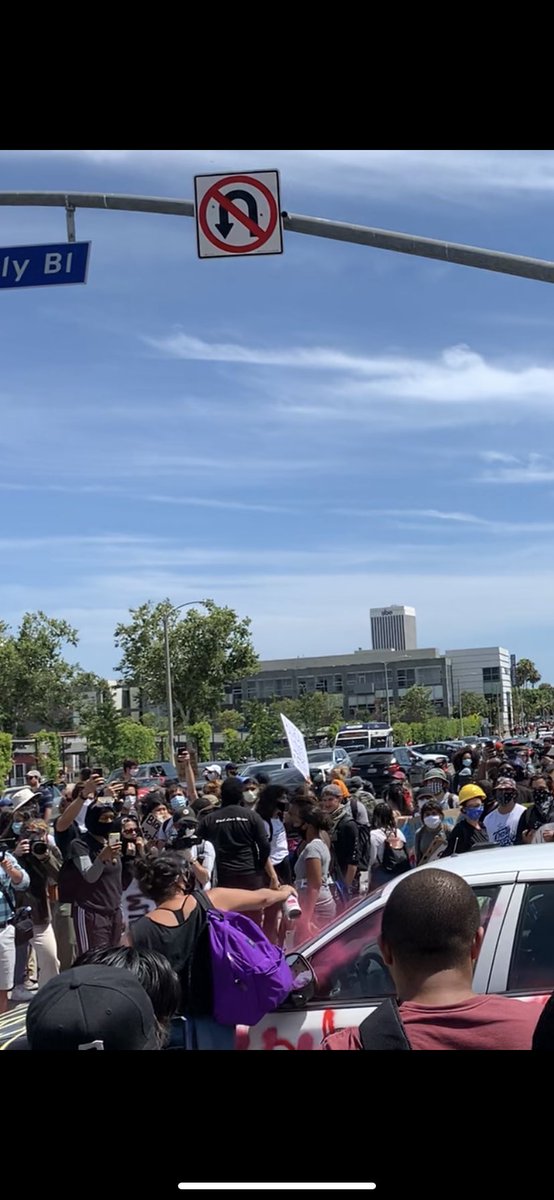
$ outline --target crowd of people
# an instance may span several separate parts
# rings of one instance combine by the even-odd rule
[[[205,936],[206,911],[247,914],[275,948],[293,948],[330,923],[344,906],[412,868],[471,850],[477,844],[511,845],[554,840],[554,745],[547,739],[541,747],[514,756],[499,742],[466,748],[430,767],[420,788],[414,790],[402,771],[394,769],[381,797],[348,766],[337,767],[317,783],[298,779],[290,787],[270,782],[263,774],[241,779],[237,765],[207,767],[199,785],[188,752],[179,753],[177,779],[159,781],[139,799],[136,762],[126,761],[116,783],[107,786],[100,770],[85,768],[76,783],[65,787],[54,819],[51,793],[34,770],[0,813],[0,1011],[13,1026],[14,1003],[21,1009],[13,1041],[17,1045],[29,1001],[37,1013],[41,994],[59,988],[63,998],[69,972],[76,972],[88,996],[101,967],[126,968],[154,993],[155,1041],[169,1048],[233,1048],[234,1029],[214,1019]],[[473,930],[460,980],[479,943]],[[422,887],[416,881],[444,871],[409,876],[402,886]],[[416,837],[408,850],[404,828],[410,817]]]

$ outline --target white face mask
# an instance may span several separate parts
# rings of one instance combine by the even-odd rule
[[[436,814],[434,815],[429,815],[424,818],[424,825],[431,830],[435,830],[440,826],[441,822],[441,817]]]
[[[258,791],[248,789],[243,792],[243,796],[244,800],[247,805],[253,805],[256,803],[258,796]]]

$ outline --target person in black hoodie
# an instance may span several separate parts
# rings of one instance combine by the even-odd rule
[[[112,802],[100,799],[88,808],[85,819],[87,832],[71,843],[67,860],[60,873],[60,901],[70,896],[79,955],[88,950],[118,945],[121,939],[122,929],[121,901],[122,883],[121,840],[115,842],[113,836],[119,834],[120,839],[121,822],[117,819]]]
[[[267,886],[278,887],[279,882],[270,860],[270,844],[263,820],[257,813],[244,804],[242,783],[238,779],[230,778],[223,782],[221,790],[221,807],[201,816],[197,831],[198,839],[210,841],[215,848],[218,887],[254,890]]]
[[[554,794],[549,790],[546,779],[540,775],[536,775],[531,782],[531,788],[533,804],[522,813],[518,826],[516,837],[516,844],[527,844],[536,841],[535,834],[543,826],[554,822]],[[550,842],[554,841],[554,831],[548,829],[542,836],[542,840]]]

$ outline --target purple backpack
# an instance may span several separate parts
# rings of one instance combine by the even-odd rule
[[[220,1024],[230,1026],[239,1025],[254,1026],[266,1015],[276,1009],[294,988],[294,979],[282,950],[270,942],[258,925],[245,915],[233,912],[223,912],[212,908],[204,893],[195,892],[195,897],[205,911],[210,945],[213,991],[213,1017]]]

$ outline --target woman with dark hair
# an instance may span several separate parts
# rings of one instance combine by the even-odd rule
[[[127,940],[139,950],[154,950],[166,957],[180,978],[182,995],[179,1020],[174,1023],[172,1045],[190,1049],[234,1049],[234,1028],[217,1024],[213,1016],[211,964],[207,931],[205,904],[222,911],[254,913],[285,901],[295,890],[289,886],[251,890],[217,886],[204,895],[204,903],[199,905],[195,893],[195,879],[183,854],[177,851],[168,851],[157,856],[151,855],[137,861],[135,869],[141,891],[157,905],[154,909],[131,926]]]
[[[390,804],[382,801],[376,805],[373,814],[370,835],[371,846],[369,891],[372,891],[391,880],[392,874],[385,870],[383,864],[386,845],[390,846],[392,850],[399,851],[405,850],[406,840],[402,832],[397,828],[394,812]]]
[[[322,834],[329,831],[330,823],[325,813],[319,807],[311,806],[300,809],[302,824],[301,829],[304,839],[304,844],[297,858],[294,870],[295,880],[303,916],[296,922],[295,937],[295,944],[302,942],[314,932],[330,923],[336,915],[336,905],[330,887],[330,870],[331,854],[327,842],[323,840]]]
[[[455,772],[452,789],[457,795],[462,786],[469,783],[480,762],[480,755],[468,746],[466,746],[455,753],[452,759],[452,763]]]
[[[442,806],[435,798],[426,799],[420,811],[422,825],[415,835],[415,850],[417,866],[433,861],[441,855],[446,845],[447,836],[446,827],[444,823]]]
[[[473,846],[489,843],[488,834],[483,824],[484,804],[486,797],[482,788],[476,784],[469,784],[460,790],[458,798],[461,810],[460,818],[448,835],[446,846],[441,857],[468,852],[472,850]]]
[[[181,987],[179,979],[166,957],[153,951],[141,951],[129,946],[86,951],[72,964],[76,967],[87,965],[102,965],[130,970],[135,974],[151,1001],[159,1028],[161,1046],[169,1039],[172,1019],[179,1010],[181,998]]]

